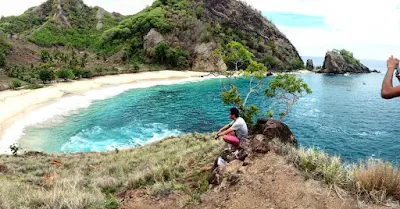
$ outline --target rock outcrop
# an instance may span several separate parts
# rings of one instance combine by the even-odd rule
[[[315,69],[314,68],[313,60],[312,59],[308,59],[306,63],[306,69],[311,70]]]
[[[165,40],[162,34],[161,34],[157,31],[155,29],[151,29],[148,34],[144,37],[144,48],[145,52],[147,55],[151,55],[154,51],[157,44]]]
[[[222,59],[215,56],[214,57],[213,51],[216,47],[216,45],[213,41],[208,43],[203,43],[196,45],[195,49],[195,53],[196,57],[193,64],[193,69],[206,72],[222,72],[227,70],[227,66],[226,65]]]
[[[349,57],[344,56],[341,54],[337,52],[333,51],[330,51],[326,53],[326,54],[323,66],[319,73],[341,74],[350,73],[371,73],[370,69],[362,64],[357,60],[351,56]]]
[[[298,143],[293,134],[287,125],[280,121],[263,119],[258,119],[257,123],[251,133],[252,133],[247,140],[241,142],[240,146],[234,152],[228,149],[224,150],[221,157],[228,165],[218,165],[218,158],[215,162],[210,179],[210,183],[217,186],[219,188],[234,184],[239,181],[241,172],[240,169],[244,166],[251,164],[251,159],[259,155],[264,155],[274,148],[271,142],[275,139],[278,139],[281,143],[290,144],[297,147]]]

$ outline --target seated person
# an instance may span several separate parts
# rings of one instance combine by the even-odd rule
[[[239,146],[241,140],[245,140],[248,135],[248,130],[247,125],[243,118],[239,117],[239,111],[237,108],[233,108],[229,110],[231,111],[229,116],[233,121],[219,130],[217,134],[216,139],[222,136],[223,136],[224,141],[230,144],[235,148]]]

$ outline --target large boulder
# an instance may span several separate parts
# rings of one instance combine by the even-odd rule
[[[312,59],[308,59],[306,63],[306,69],[311,70],[315,69],[314,68],[313,60]]]
[[[164,41],[165,40],[162,34],[161,34],[154,29],[151,29],[148,33],[144,38],[144,48],[145,52],[147,55],[151,55],[154,52],[155,48],[159,43]]]
[[[258,119],[257,124],[254,126],[253,131],[253,135],[255,135],[255,137],[251,140],[255,142],[253,143],[259,144],[263,144],[268,145],[268,143],[260,143],[256,141],[261,141],[263,140],[268,142],[273,140],[277,138],[278,139],[282,142],[291,144],[297,147],[298,143],[293,134],[287,125],[280,121],[270,119],[266,119],[260,118],[262,119]],[[262,135],[264,137],[262,137],[258,135]]]
[[[196,45],[194,50],[196,57],[193,64],[193,69],[197,71],[208,72],[222,72],[227,70],[227,66],[226,65],[222,59],[215,56],[213,52],[213,51],[216,47],[216,45],[213,41],[208,43],[203,43]]]
[[[326,54],[323,66],[323,69],[318,72],[323,73],[337,74],[354,73],[371,73],[370,69],[359,62],[355,63],[351,63],[344,58],[340,53],[332,51],[330,51],[326,53]]]

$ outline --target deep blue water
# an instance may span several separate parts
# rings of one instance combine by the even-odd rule
[[[101,151],[119,148],[139,146],[168,136],[191,132],[208,132],[215,131],[229,122],[228,115],[229,106],[222,105],[219,94],[223,80],[219,78],[202,81],[168,86],[157,86],[145,89],[136,89],[130,90],[108,99],[95,101],[86,108],[79,109],[26,128],[20,142],[23,148],[30,150],[46,151],[52,153],[62,152]],[[397,118],[400,114],[399,109],[400,99],[384,100],[380,98],[380,90],[384,74],[372,74],[341,76],[334,76],[311,74],[297,75],[302,78],[312,87],[313,93],[301,99],[294,107],[291,113],[284,120],[292,130],[302,146],[320,148],[330,153],[341,155],[346,161],[355,161],[369,157],[381,158],[397,162],[400,160],[400,141],[397,136],[400,126]],[[251,97],[249,102],[259,105],[264,111],[274,105],[276,101],[260,96]],[[243,90],[247,89],[248,81],[242,78],[237,84]],[[377,66],[383,66],[379,61]]]

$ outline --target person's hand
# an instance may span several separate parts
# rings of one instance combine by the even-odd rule
[[[387,66],[388,70],[392,70],[392,71],[396,70],[399,66],[399,59],[396,58],[396,60],[393,56],[393,55],[388,59],[387,64]]]
[[[215,138],[217,140],[220,136],[219,137],[219,132],[218,132]]]

